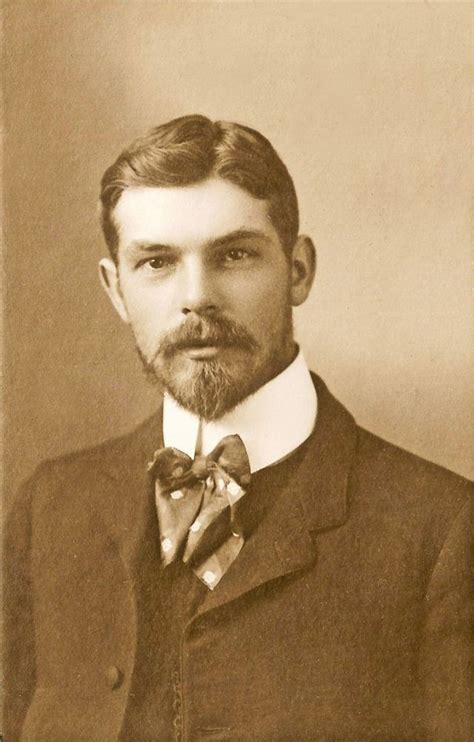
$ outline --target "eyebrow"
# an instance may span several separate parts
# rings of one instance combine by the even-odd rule
[[[253,239],[258,239],[267,242],[271,242],[271,236],[260,230],[252,230],[238,229],[209,242],[208,247],[224,247],[227,245],[240,240]]]
[[[208,248],[221,248],[240,240],[251,239],[258,239],[267,242],[271,242],[271,236],[260,230],[253,230],[237,229],[227,234],[209,241],[204,245]],[[152,242],[136,240],[130,243],[127,249],[133,252],[153,252],[180,249],[178,245],[172,244],[163,244]]]

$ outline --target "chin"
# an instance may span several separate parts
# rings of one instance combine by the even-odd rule
[[[261,385],[259,381],[260,375],[255,371],[254,363],[249,363],[247,359],[238,362],[230,363],[214,360],[192,361],[188,359],[180,359],[177,363],[171,362],[165,371],[161,370],[159,374],[165,387],[181,406],[208,421],[218,419],[238,405],[244,399]]]

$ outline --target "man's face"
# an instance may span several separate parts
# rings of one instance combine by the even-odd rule
[[[139,352],[146,366],[180,404],[206,419],[218,418],[274,376],[291,361],[294,354],[291,314],[292,293],[291,266],[268,216],[268,204],[227,181],[216,177],[185,187],[155,187],[129,188],[123,192],[115,208],[114,216],[119,235],[118,262],[117,268],[107,258],[101,262],[104,283],[121,317],[131,325]]]

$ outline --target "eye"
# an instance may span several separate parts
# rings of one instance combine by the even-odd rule
[[[243,248],[231,248],[224,253],[224,258],[225,262],[236,262],[241,261],[247,258],[251,257],[252,253],[248,250]]]
[[[172,258],[169,256],[155,256],[141,262],[140,266],[144,266],[154,271],[158,271],[171,266],[173,262]]]

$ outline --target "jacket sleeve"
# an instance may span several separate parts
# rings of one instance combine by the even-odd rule
[[[30,567],[31,545],[31,520],[32,506],[37,478],[33,476],[19,491],[4,525],[3,610],[4,647],[3,654],[3,666],[5,691],[4,696],[4,742],[18,742],[25,717],[34,691],[35,679],[34,625],[33,618],[33,597]]]
[[[425,704],[425,722],[428,740],[439,742],[472,742],[474,735],[472,719],[473,707],[473,645],[474,631],[473,516],[473,499],[469,497],[467,502],[457,515],[447,535],[433,570],[426,594],[426,618],[420,658],[420,674],[423,685]]]

